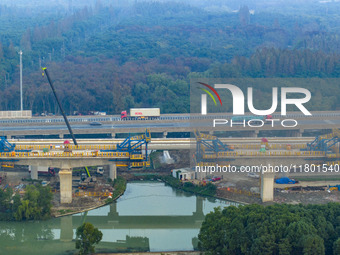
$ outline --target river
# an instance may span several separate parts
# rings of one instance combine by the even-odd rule
[[[197,236],[204,216],[218,206],[222,207],[237,204],[212,198],[204,198],[176,190],[161,182],[132,182],[127,184],[127,188],[123,196],[115,203],[83,213],[59,218],[54,218],[46,221],[24,222],[0,222],[0,254],[14,255],[21,254],[29,255],[42,254],[72,254],[76,251],[74,241],[76,228],[84,222],[90,222],[102,231],[103,235],[102,241],[96,247],[96,252],[153,251],[193,250],[197,245]]]

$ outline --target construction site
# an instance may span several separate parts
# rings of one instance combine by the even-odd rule
[[[43,185],[50,185],[51,189],[55,194],[54,205],[59,210],[66,210],[70,207],[77,210],[102,205],[107,198],[111,198],[113,190],[112,182],[117,176],[117,166],[127,179],[134,179],[131,174],[138,172],[141,177],[145,173],[158,173],[168,175],[177,169],[181,169],[173,176],[184,182],[191,182],[197,185],[205,185],[210,182],[217,186],[217,197],[249,203],[263,201],[263,182],[270,178],[269,188],[273,194],[271,201],[276,202],[301,203],[322,203],[330,201],[339,201],[338,196],[340,180],[339,173],[339,166],[340,162],[339,149],[340,133],[338,129],[334,129],[331,133],[318,136],[306,143],[300,142],[283,142],[278,138],[239,139],[239,142],[225,142],[226,139],[196,131],[194,139],[188,139],[190,148],[171,150],[150,150],[148,146],[152,148],[151,133],[147,130],[142,134],[128,137],[119,143],[88,145],[82,144],[72,145],[68,140],[57,144],[40,144],[27,142],[16,145],[9,142],[5,137],[1,137],[1,173],[0,178],[2,190],[10,186],[23,194],[25,185],[39,181]],[[88,161],[90,166],[72,167],[71,188],[71,203],[63,203],[61,198],[60,177],[60,163],[76,159],[82,165]],[[274,167],[272,171],[263,172],[263,162]],[[33,162],[40,162],[38,166],[24,165],[26,161]],[[41,162],[48,162],[55,166],[41,166]],[[197,167],[209,169],[211,171],[197,171]],[[150,161],[150,155],[152,151],[156,154]],[[218,171],[217,165],[226,171]],[[289,166],[288,170],[282,166]]]

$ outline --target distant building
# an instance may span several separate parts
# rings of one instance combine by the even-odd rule
[[[191,180],[195,179],[195,171],[189,168],[181,168],[179,169],[173,169],[171,172],[173,177],[181,180]]]

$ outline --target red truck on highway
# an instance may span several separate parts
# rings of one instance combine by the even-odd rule
[[[121,112],[121,120],[147,120],[158,119],[160,116],[160,108],[132,108],[131,107],[130,112],[129,116],[126,110]]]

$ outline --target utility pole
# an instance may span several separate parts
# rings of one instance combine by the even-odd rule
[[[22,83],[22,53],[23,53],[21,49],[19,53],[20,57],[20,101],[21,111],[23,111],[23,98]]]

